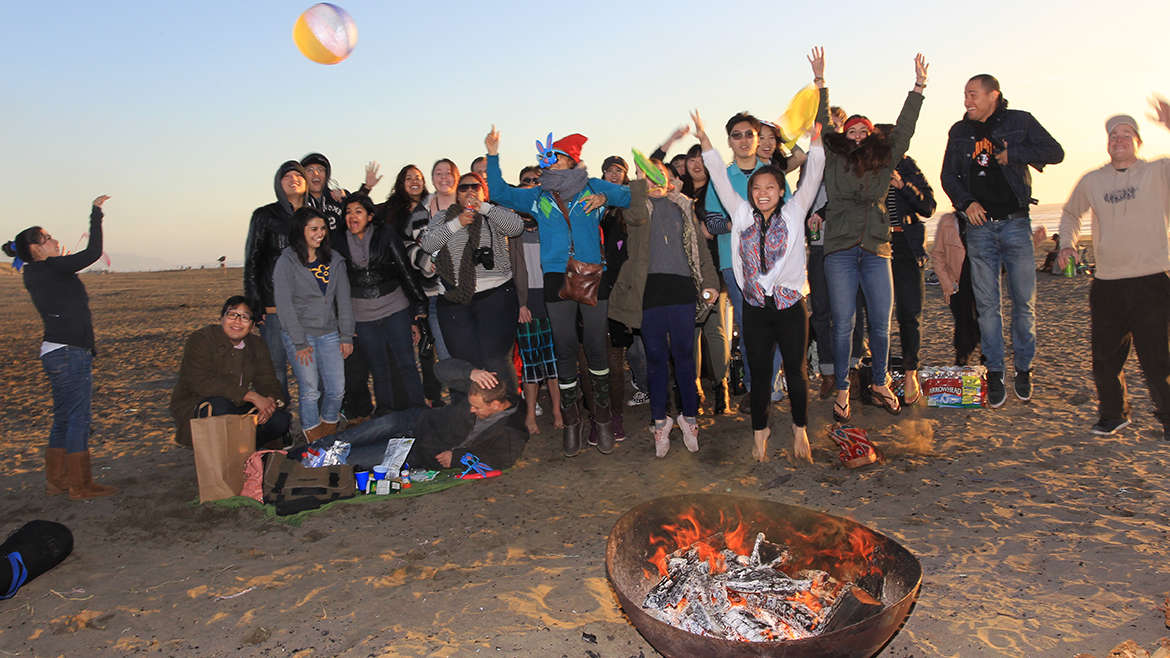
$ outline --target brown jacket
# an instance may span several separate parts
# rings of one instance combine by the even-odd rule
[[[205,398],[215,396],[227,398],[237,405],[244,405],[244,397],[251,389],[262,395],[280,400],[284,397],[277,379],[266,344],[258,335],[250,334],[244,338],[244,349],[236,349],[219,324],[212,324],[191,334],[186,344],[177,382],[172,393],[170,409],[176,428],[175,442],[181,445],[191,446],[190,421],[198,403]]]
[[[966,254],[960,234],[955,213],[947,213],[940,217],[930,255],[933,268],[939,280],[945,301],[949,303],[950,297],[958,287]]]
[[[650,218],[651,208],[645,179],[630,182],[631,201],[625,215],[628,231],[628,259],[622,268],[609,299],[608,317],[632,328],[640,328],[642,319],[642,304],[650,258]],[[683,238],[688,262],[697,293],[707,288],[719,289],[720,283],[711,258],[710,252],[705,243],[700,245],[701,238],[691,199],[673,190],[666,197],[680,207],[683,215]],[[697,299],[696,306],[696,318],[707,305]]]

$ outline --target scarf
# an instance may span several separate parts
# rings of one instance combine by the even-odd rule
[[[469,303],[475,294],[476,280],[475,264],[473,260],[474,252],[480,245],[480,233],[484,219],[483,215],[477,213],[472,223],[466,227],[468,234],[468,239],[462,250],[458,277],[455,276],[453,259],[449,243],[442,248],[438,255],[438,272],[446,290],[442,296],[451,303],[464,304]],[[454,204],[446,210],[445,222],[457,218],[462,209],[458,204]]]
[[[546,169],[541,176],[540,185],[542,189],[551,193],[557,193],[566,204],[570,203],[585,187],[588,181],[588,174],[585,166],[579,166],[573,169],[560,170]]]

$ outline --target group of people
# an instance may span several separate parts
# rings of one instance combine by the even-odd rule
[[[940,181],[955,210],[941,217],[931,256],[926,254],[924,220],[935,212],[935,194],[908,152],[927,84],[928,63],[916,55],[913,82],[894,125],[883,125],[829,105],[823,49],[809,55],[819,106],[806,153],[778,126],[742,111],[724,124],[734,161],[725,165],[697,111],[654,152],[647,165],[631,169],[619,155],[605,158],[600,178],[590,176],[581,158],[586,136],[574,133],[538,146],[538,166],[524,166],[515,185],[505,181],[495,126],[485,138],[486,153],[465,174],[448,158],[430,168],[431,192],[419,166],[402,167],[386,200],[376,203],[370,194],[381,178],[374,162],[356,193],[335,189],[328,159],[318,152],[281,164],[273,181],[276,201],[254,211],[246,243],[243,294],[226,300],[217,323],[190,336],[171,406],[180,443],[189,444],[188,420],[200,414],[257,412],[259,444],[288,437],[288,366],[297,380],[299,423],[308,442],[330,438],[344,414],[366,438],[417,426],[421,417],[448,403],[442,424],[465,417],[451,439],[426,446],[426,462],[449,467],[453,453],[507,416],[506,426],[537,432],[539,386],[546,383],[565,456],[577,455],[587,443],[607,455],[626,437],[624,417],[627,366],[638,396],[648,397],[650,430],[658,457],[666,456],[675,424],[688,451],[696,451],[706,369],[715,414],[730,413],[729,363],[737,327],[747,392],[738,409],[751,414],[754,459],[768,458],[769,408],[787,389],[795,457],[811,460],[807,431],[809,342],[815,340],[820,367],[819,398],[831,399],[834,420],[850,422],[862,357],[868,357],[869,399],[892,415],[920,400],[919,349],[926,263],[931,261],[954,318],[954,363],[966,366],[978,345],[988,373],[988,405],[996,409],[1007,401],[1000,272],[1012,300],[1013,391],[1024,402],[1033,395],[1035,266],[1029,210],[1032,203],[1030,170],[1061,162],[1064,150],[1031,114],[1010,108],[994,76],[976,74],[964,86],[964,116],[950,129]],[[1065,207],[1059,261],[1076,257],[1080,216],[1091,210],[1097,268],[1091,295],[1093,367],[1101,404],[1095,434],[1111,434],[1130,422],[1122,367],[1134,342],[1158,413],[1170,439],[1170,160],[1140,160],[1138,122],[1121,114],[1107,121],[1109,165],[1084,177]],[[50,487],[83,497],[107,492],[89,478],[87,453],[89,368],[94,344],[84,289],[75,275],[101,253],[101,197],[94,203],[89,248],[66,258],[43,229],[31,227],[9,245],[27,263],[24,280],[46,324],[42,361],[53,385],[55,414],[46,466]],[[897,318],[905,383],[901,397],[891,388],[890,328]],[[699,144],[667,161],[670,146],[693,130]],[[520,444],[511,432],[497,447],[512,461]],[[1170,128],[1170,105],[1157,100],[1155,119]],[[790,189],[786,174],[800,169],[797,187]]]

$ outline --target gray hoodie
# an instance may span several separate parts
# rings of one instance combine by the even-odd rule
[[[306,336],[320,336],[338,331],[342,343],[353,344],[354,325],[349,285],[344,258],[335,251],[331,251],[330,280],[323,295],[313,274],[302,264],[293,247],[285,247],[275,265],[273,277],[276,306],[282,330],[288,334],[298,351],[308,346]]]

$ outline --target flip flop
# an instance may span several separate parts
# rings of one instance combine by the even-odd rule
[[[833,410],[833,417],[837,422],[844,423],[849,421],[851,417],[851,411],[849,402],[842,406],[839,402],[834,401]],[[842,413],[838,411],[840,409]]]
[[[874,405],[882,408],[892,415],[899,415],[902,410],[897,397],[891,392],[884,394],[871,387],[871,400]]]

